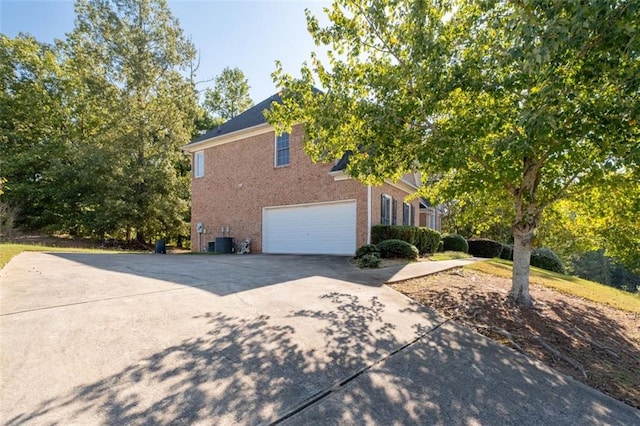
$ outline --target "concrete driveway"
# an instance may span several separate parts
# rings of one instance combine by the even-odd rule
[[[343,258],[303,256],[197,256],[22,253],[0,271],[0,423],[5,424],[266,424],[282,422],[288,424],[640,424],[640,412],[441,318],[379,283],[398,271],[360,271]]]

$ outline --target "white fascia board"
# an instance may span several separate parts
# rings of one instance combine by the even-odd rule
[[[275,131],[273,127],[267,123],[263,123],[258,125],[219,136],[215,136],[211,138],[200,141],[196,143],[190,143],[180,148],[183,150],[190,153],[221,145],[239,140],[248,138],[268,132]]]
[[[334,179],[334,181],[339,181],[352,179],[352,177],[346,173],[345,174],[344,170],[340,170],[338,171],[329,172],[329,173]]]
[[[394,182],[390,180],[385,180],[385,184],[386,183],[396,188],[406,192],[410,194],[414,194],[418,189],[418,187],[403,180],[400,180],[396,182]]]

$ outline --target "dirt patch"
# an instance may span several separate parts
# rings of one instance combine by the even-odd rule
[[[640,410],[640,315],[616,309],[576,297],[567,295],[539,285],[531,285],[530,291],[536,303],[536,309],[523,309],[512,304],[506,299],[511,286],[511,280],[473,271],[458,269],[390,286],[445,316],[464,324],[482,334],[529,356],[536,358],[551,367]]]

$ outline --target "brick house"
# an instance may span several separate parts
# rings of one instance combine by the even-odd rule
[[[278,95],[274,95],[198,138],[182,148],[191,154],[193,172],[191,185],[192,199],[191,225],[192,247],[194,251],[206,251],[208,242],[222,236],[234,237],[236,242],[251,238],[251,252],[353,255],[357,247],[369,242],[371,226],[381,223],[418,226],[419,200],[405,202],[405,198],[417,189],[418,177],[411,174],[395,183],[387,182],[379,187],[366,186],[344,173],[348,156],[333,164],[313,163],[303,150],[303,125],[294,126],[291,133],[278,136],[264,118],[263,111],[280,99]]]
[[[419,216],[417,225],[423,227],[427,227],[436,230],[440,232],[442,227],[442,218],[444,215],[444,210],[442,205],[433,206],[427,199],[421,198],[420,203]]]

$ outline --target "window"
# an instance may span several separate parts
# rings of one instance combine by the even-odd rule
[[[408,226],[412,224],[411,221],[411,205],[407,203],[403,203],[403,224],[404,226]]]
[[[384,225],[391,225],[391,210],[392,198],[388,196],[383,194],[381,197],[381,219],[380,223]]]
[[[278,167],[286,166],[290,164],[290,152],[289,145],[290,147],[289,138],[289,133],[284,133],[281,135],[276,137],[275,162],[275,166]]]
[[[194,154],[194,176],[195,178],[199,178],[204,176],[204,151],[199,151]]]

